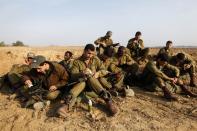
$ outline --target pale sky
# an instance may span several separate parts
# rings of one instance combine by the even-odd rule
[[[124,45],[126,45],[128,40],[133,37],[136,31],[141,31],[146,46],[159,46],[164,45],[167,40],[171,40],[174,41],[174,45],[188,45],[192,46],[197,45],[197,0],[0,0],[0,41],[4,41],[6,43],[11,43],[19,40],[31,46],[62,45],[78,45],[88,43],[93,43],[94,40],[101,36],[105,35],[106,31],[110,30],[114,33],[112,37],[115,42],[119,42]]]

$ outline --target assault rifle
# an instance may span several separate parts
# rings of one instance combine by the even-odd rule
[[[35,81],[32,86],[29,87],[28,92],[29,96],[38,98],[40,101],[44,102],[43,98],[44,94],[45,94],[49,91],[45,89],[42,87],[42,81]]]

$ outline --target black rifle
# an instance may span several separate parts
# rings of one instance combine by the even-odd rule
[[[119,43],[113,43],[115,44],[108,45],[105,47],[101,44],[100,47],[107,48],[108,46],[108,48],[111,47],[115,47],[119,45]]]
[[[37,81],[33,83],[33,87],[32,85],[28,90],[28,92],[29,96],[33,97],[37,97],[40,101],[44,102],[43,97],[48,91],[49,90],[44,89],[42,86],[42,81]]]

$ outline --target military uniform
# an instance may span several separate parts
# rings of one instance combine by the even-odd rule
[[[0,84],[2,88],[4,85],[8,85],[9,86],[5,88],[4,87],[5,91],[12,93],[13,93],[19,89],[23,84],[22,79],[22,73],[23,73],[30,70],[32,68],[28,65],[24,65],[26,64],[20,65],[21,64],[16,64],[12,66],[10,71],[6,74],[1,77],[1,81],[0,81],[1,83]]]
[[[131,56],[137,60],[140,58],[144,59],[148,56],[149,50],[149,48],[144,48],[144,43],[142,39],[137,40],[134,38],[133,38],[129,40],[127,46],[127,47],[130,51]],[[137,41],[137,43],[134,42]]]
[[[100,55],[101,53],[102,55],[106,47],[111,46],[109,45],[113,45],[113,40],[111,38],[107,38],[106,36],[102,37],[101,37],[97,39],[94,43],[96,43],[94,44],[99,46],[97,50],[98,50],[98,54]],[[103,42],[105,45],[104,47],[102,44]]]
[[[60,64],[66,69],[69,74],[70,74],[73,63],[74,59],[71,59],[67,60],[63,60],[60,62],[58,63]]]
[[[180,88],[177,86],[171,84],[170,79],[170,78],[175,77],[179,77],[180,73],[179,69],[172,65],[168,64],[163,67],[158,67],[155,61],[149,61],[146,65],[141,76],[141,83],[142,81],[143,85],[146,85],[145,88],[151,91],[157,91],[161,90],[161,87],[165,85],[171,92],[180,92]]]
[[[189,54],[185,53],[182,53],[185,55],[185,59],[181,62],[178,61],[177,56],[173,56],[170,61],[171,64],[179,68],[180,72],[180,77],[184,82],[185,83],[187,84],[193,82],[196,76],[194,75],[196,75],[195,71],[196,65],[196,63]],[[190,68],[185,69],[185,67],[183,67],[187,64],[191,65],[190,66]]]
[[[167,55],[169,60],[172,58],[173,54],[173,53],[172,49],[164,47],[160,49],[158,53],[158,55],[161,54],[166,54]]]
[[[109,89],[113,88],[114,87],[117,91],[121,91],[123,87],[124,73],[123,74],[122,69],[116,66],[113,61],[113,58],[107,58],[107,59],[103,61],[103,66],[104,64],[105,69],[111,72],[111,74],[106,76],[107,77],[103,77],[99,78],[99,80],[103,86],[104,88]]]
[[[117,67],[123,68],[121,69],[127,73],[135,74],[136,73],[138,69],[138,65],[128,54],[124,53],[122,56],[118,56],[118,54],[117,54],[113,57],[113,61],[114,65],[119,66]],[[113,68],[113,65],[112,66]]]
[[[104,89],[102,85],[99,81],[98,78],[94,78],[91,74],[90,76],[87,76],[85,81],[81,81],[77,84],[73,86],[73,87],[70,91],[65,100],[66,105],[63,105],[60,109],[59,107],[58,114],[59,114],[63,116],[63,114],[65,115],[68,110],[72,108],[72,107],[76,101],[76,99],[81,92],[87,87],[92,90],[106,102],[106,106],[107,106],[112,116],[113,115],[117,113],[117,110],[113,103],[111,99],[111,94]],[[73,65],[71,71],[71,78],[75,81],[79,80],[80,78],[84,78],[84,74],[83,72],[88,69],[92,71],[93,75],[95,73],[99,73],[99,78],[100,78],[108,74],[108,71],[105,70],[105,68],[102,63],[99,59],[98,57],[94,56],[91,59],[90,57],[89,63],[85,63],[85,59],[83,55],[78,59],[76,59],[73,63]]]
[[[46,95],[45,93],[45,98],[51,100],[52,100],[56,99],[59,95],[60,93],[60,89],[66,87],[64,86],[68,83],[68,79],[69,79],[67,71],[65,70],[63,66],[55,62],[49,62],[50,66],[50,69],[46,72],[48,73],[44,74],[38,73],[36,68],[31,69],[30,71],[23,74],[23,81],[25,82],[27,80],[31,80],[32,82],[37,81],[41,82],[44,89],[49,90],[49,87],[54,86],[58,87],[57,88],[57,90],[51,92],[50,90]]]
[[[90,63],[87,65],[85,64],[83,56],[81,56],[81,57],[73,62],[73,65],[71,69],[71,78],[73,81],[77,81],[79,78],[83,78],[84,76],[82,72],[87,68],[88,68],[94,73],[99,72],[99,77],[102,77],[108,74],[108,71],[106,71],[104,66],[101,61],[100,61],[98,57],[94,56],[95,57],[91,58]],[[70,93],[74,98],[78,96],[85,88],[87,86],[91,87],[97,94],[99,94],[104,90],[103,87],[99,81],[99,80],[92,77],[89,77],[86,82],[81,82],[77,84],[71,89]]]

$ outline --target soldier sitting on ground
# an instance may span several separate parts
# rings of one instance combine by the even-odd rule
[[[8,90],[6,91],[11,91],[11,93],[14,93],[17,89],[18,91],[19,86],[20,88],[22,84],[22,73],[23,73],[30,70],[31,69],[31,65],[35,59],[35,54],[31,52],[27,53],[27,58],[26,56],[25,61],[24,63],[26,64],[14,64],[11,68],[9,72],[3,76],[1,78],[0,86],[2,87],[3,85],[8,84],[9,88],[7,88]]]
[[[66,117],[68,113],[74,104],[76,99],[79,95],[81,93],[88,87],[101,97],[106,103],[107,107],[111,114],[111,115],[115,115],[117,112],[117,110],[112,101],[111,95],[107,92],[99,81],[99,78],[104,76],[108,74],[108,71],[106,71],[102,63],[96,55],[95,57],[95,48],[93,44],[87,44],[84,49],[83,55],[74,61],[73,64],[71,71],[71,78],[73,81],[77,81],[80,79],[84,79],[84,81],[79,81],[79,83],[74,85],[65,99],[65,105],[62,105],[57,112],[61,116]]]
[[[143,62],[148,56],[149,52],[149,48],[144,48],[144,43],[142,39],[141,38],[141,34],[142,36],[141,32],[138,31],[137,33],[136,31],[135,38],[130,39],[128,42],[127,47],[130,51],[131,57],[133,58],[139,63]]]
[[[97,44],[98,46],[97,50],[98,54],[97,52],[98,55],[104,54],[103,53],[106,48],[106,47],[110,47],[114,49],[113,47],[119,45],[119,43],[113,44],[113,42],[111,38],[112,34],[112,32],[110,31],[108,31],[105,36],[99,38],[94,42],[96,46]]]
[[[196,63],[190,55],[186,53],[178,53],[175,57],[174,55],[170,61],[171,64],[179,68],[180,72],[180,75],[184,77],[181,78],[186,79],[186,81],[190,79],[190,86],[196,87],[197,86],[196,77],[195,69],[196,67]],[[186,77],[189,76],[185,74],[189,74],[190,78]]]
[[[145,85],[147,85],[144,87],[150,91],[156,91],[160,89],[162,89],[165,98],[171,100],[179,100],[171,93],[179,93],[184,92],[184,93],[193,97],[195,97],[197,96],[190,91],[189,91],[181,79],[179,79],[180,74],[179,69],[174,66],[169,64],[167,61],[168,61],[168,57],[167,54],[161,54],[157,56],[157,58],[156,62],[152,61],[149,61],[145,67],[145,68],[141,76],[141,82]]]
[[[121,45],[118,49],[118,51],[113,58],[113,61],[114,65],[115,65],[120,68],[123,70],[121,71],[124,71],[126,81],[128,79],[130,79],[131,80],[133,76],[134,77],[135,77],[137,72],[138,72],[139,66],[126,52],[125,48],[126,50],[126,48],[122,46]],[[126,84],[132,85],[131,83],[132,81],[130,81],[131,82]]]
[[[173,54],[172,47],[172,43],[173,45],[172,41],[167,41],[166,44],[166,46],[160,49],[158,53],[158,55],[162,54],[166,54],[167,55],[169,60],[172,58]]]
[[[124,83],[124,73],[121,68],[118,67],[114,64],[112,56],[113,52],[113,49],[111,48],[106,48],[106,50],[105,50],[103,55],[100,56],[101,61],[102,61],[105,68],[107,70],[111,73],[110,74],[104,77],[99,78],[99,80],[103,86],[104,87],[108,90],[109,90],[110,93],[115,96],[118,96],[119,93],[123,92],[124,88],[125,87],[123,81]],[[122,94],[125,95],[125,94],[126,93]]]
[[[58,63],[60,64],[66,69],[69,74],[70,74],[70,71],[73,64],[74,59],[73,58],[73,53],[69,51],[66,51],[64,55],[64,60],[63,60],[60,62]]]
[[[55,62],[46,61],[45,57],[41,56],[39,56],[39,57],[32,65],[32,69],[29,71],[24,73],[23,76],[23,81],[25,85],[23,90],[24,94],[28,99],[27,104],[26,102],[26,107],[30,106],[30,105],[35,103],[37,100],[34,99],[34,97],[28,95],[28,92],[34,85],[41,84],[42,88],[48,91],[44,94],[43,99],[51,100],[55,100],[60,94],[60,89],[64,88],[65,86],[68,82],[69,77],[67,72],[63,66]]]
[[[174,83],[178,80],[177,79],[176,77],[173,78],[169,77],[160,70],[163,68],[174,69],[174,65],[173,68],[171,65],[167,64],[167,56],[162,54],[160,55],[158,55],[156,61],[149,61],[146,65],[142,73],[140,78],[141,80],[142,85],[146,87],[146,89],[150,90],[151,91],[156,91],[157,86],[158,87],[161,88],[164,94],[164,97],[167,99],[173,100],[177,100],[177,99],[170,91],[167,87],[166,85],[166,81],[170,81]]]

